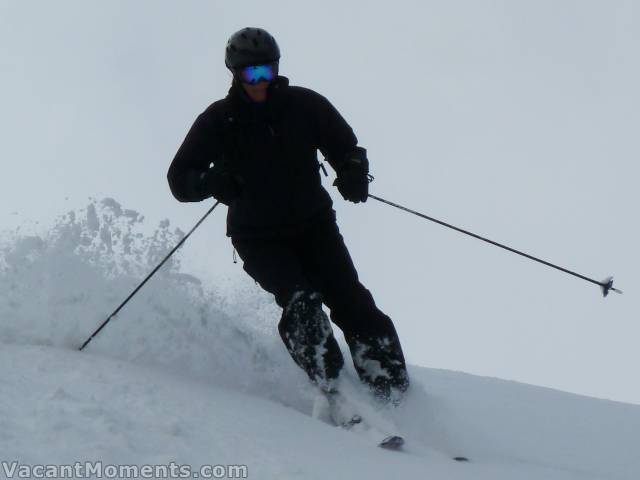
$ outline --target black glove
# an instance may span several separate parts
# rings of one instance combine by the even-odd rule
[[[355,203],[366,202],[368,195],[368,186],[370,181],[369,170],[369,163],[366,154],[366,149],[359,147],[355,147],[355,149],[347,154],[342,164],[338,167],[336,180],[334,182],[344,199]]]
[[[241,191],[240,184],[226,168],[222,162],[219,162],[206,172],[202,174],[201,181],[202,190],[212,195],[215,199],[228,206],[232,204],[239,195]]]

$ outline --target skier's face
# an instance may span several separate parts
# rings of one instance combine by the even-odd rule
[[[237,71],[237,75],[242,84],[244,89],[252,100],[258,102],[262,102],[266,100],[267,92],[270,82],[277,76],[277,61],[272,63],[250,66],[241,69]]]
[[[269,87],[269,82],[265,81],[262,81],[257,84],[253,85],[242,83],[243,86],[246,92],[251,99],[256,102],[262,102],[266,100],[268,85]]]

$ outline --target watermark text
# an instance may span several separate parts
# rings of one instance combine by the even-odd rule
[[[196,467],[186,464],[178,464],[174,462],[160,465],[107,464],[100,461],[94,461],[76,462],[72,464],[25,464],[15,461],[0,461],[0,469],[7,479],[21,479],[25,478],[46,479],[89,479],[93,478],[106,479],[239,479],[248,478],[248,467],[244,465],[203,465]]]

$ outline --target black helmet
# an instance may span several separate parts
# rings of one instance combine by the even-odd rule
[[[245,66],[276,62],[280,59],[280,51],[276,40],[266,30],[259,28],[245,28],[233,34],[229,39],[226,46],[225,57],[225,64],[229,69],[236,70]]]

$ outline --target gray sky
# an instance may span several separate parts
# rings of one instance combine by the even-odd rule
[[[439,1],[354,2],[88,1],[24,2],[0,0],[0,136],[3,166],[0,193],[0,225],[6,229],[38,221],[47,222],[73,208],[84,207],[88,198],[109,196],[146,215],[152,223],[166,217],[186,231],[203,214],[209,204],[180,204],[170,196],[165,177],[168,165],[198,112],[226,94],[230,80],[222,59],[226,39],[240,27],[261,25],[277,37],[282,51],[281,72],[295,84],[311,88],[328,97],[351,124],[369,155],[375,180],[370,192],[600,279],[612,274],[626,295],[602,299],[597,287],[372,201],[364,205],[346,204],[332,188],[341,228],[365,284],[372,290],[379,306],[395,320],[410,363],[518,380],[580,393],[639,403],[639,288],[638,166],[640,113],[640,3],[632,1]],[[224,214],[219,210],[185,247],[186,265],[216,282],[249,282],[239,265],[231,263],[231,246],[224,234]]]

